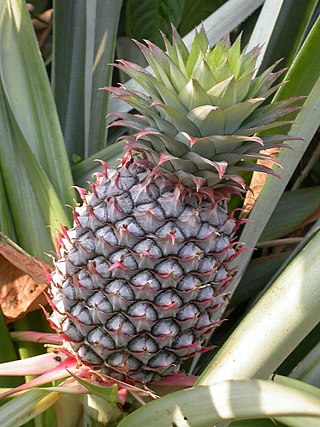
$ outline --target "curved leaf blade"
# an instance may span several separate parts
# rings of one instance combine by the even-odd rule
[[[0,418],[2,427],[11,427],[13,426],[18,427],[23,425],[37,416],[53,405],[60,397],[60,393],[47,391],[37,389],[39,390],[30,390],[17,397],[0,407]]]
[[[148,404],[132,413],[119,423],[119,427],[131,427],[141,425],[149,425],[155,427],[165,427],[169,426],[184,427],[205,427],[221,421],[240,419],[268,418],[278,416],[292,416],[299,415],[320,417],[320,400],[311,393],[269,381],[253,380],[249,381],[227,381],[209,386],[203,386],[177,392],[170,394]]]
[[[57,114],[46,71],[38,47],[31,21],[24,0],[0,0],[0,77],[4,93],[18,127],[35,157],[47,175],[63,204],[70,204],[74,195],[72,188],[72,178]],[[12,159],[11,168],[16,170],[20,165]]]
[[[93,0],[89,2],[68,2],[55,0],[54,41],[53,70],[52,86],[66,143],[66,147],[70,160],[74,154],[83,158],[93,155],[97,151],[105,147],[107,131],[105,118],[108,108],[108,95],[97,90],[102,87],[110,85],[113,69],[109,64],[113,61],[118,23],[121,9],[122,1],[104,0]]]
[[[52,184],[29,147],[15,119],[3,93],[0,83],[0,123],[2,131],[2,138],[4,142],[0,144],[0,166],[2,171],[3,179],[18,242],[28,253],[41,257],[45,256],[43,252],[52,250],[52,242],[50,236],[54,239],[54,231],[61,223],[69,225],[69,220]]]
[[[229,379],[238,379],[255,377],[262,378],[268,378],[320,321],[319,303],[320,299],[320,289],[319,284],[320,266],[318,261],[318,253],[320,245],[320,230],[314,236],[298,254],[241,322],[199,378],[197,384],[202,385]]]

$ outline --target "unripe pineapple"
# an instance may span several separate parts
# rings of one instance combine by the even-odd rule
[[[63,231],[59,239],[58,257],[51,290],[54,310],[51,320],[65,341],[65,347],[84,364],[120,379],[147,383],[178,371],[182,361],[200,351],[206,335],[215,327],[214,313],[226,296],[226,289],[234,274],[228,263],[241,251],[236,244],[234,234],[239,224],[227,210],[227,203],[231,196],[246,189],[241,172],[257,170],[273,174],[271,169],[256,164],[254,160],[270,158],[259,150],[284,146],[285,134],[257,136],[260,132],[289,123],[275,120],[293,110],[287,107],[294,99],[270,105],[263,102],[278,88],[272,84],[282,72],[272,73],[274,66],[258,77],[253,77],[259,48],[246,52],[240,52],[240,38],[231,47],[226,38],[211,49],[204,31],[197,32],[190,53],[174,29],[171,44],[164,36],[165,52],[150,42],[138,45],[152,68],[153,75],[137,65],[121,60],[115,65],[143,86],[144,93],[123,88],[106,88],[113,96],[130,104],[139,114],[123,113],[113,114],[117,120],[112,124],[128,127],[132,134],[123,137],[127,142],[124,156],[117,170],[110,170],[104,163],[104,173],[96,173],[96,180],[88,193],[80,189],[83,204],[74,210],[74,228]]]

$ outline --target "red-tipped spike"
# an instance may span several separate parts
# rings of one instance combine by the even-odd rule
[[[81,227],[81,225],[79,221],[77,211],[76,213],[75,209],[72,209],[73,219],[75,223],[78,227]]]
[[[95,160],[93,161],[100,162],[103,168],[103,173],[106,178],[108,178],[108,171],[109,165],[106,161],[99,159],[93,159]]]
[[[83,188],[78,186],[74,186],[71,188],[75,188],[78,192],[82,201],[85,203],[86,203],[86,201],[85,196],[87,192],[86,189]]]

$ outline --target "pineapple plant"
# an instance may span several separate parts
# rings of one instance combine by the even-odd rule
[[[95,9],[57,2],[55,10],[53,80],[54,101],[23,0],[4,0],[1,5],[1,50],[0,89],[3,101],[0,116],[6,144],[1,144],[1,231],[31,254],[40,257],[51,250],[51,238],[58,223],[64,224],[57,242],[58,252],[51,293],[54,314],[49,319],[61,335],[40,332],[42,318],[40,312],[13,323],[10,335],[2,318],[0,364],[1,390],[0,417],[6,427],[22,425],[60,426],[81,424],[135,426],[141,423],[152,425],[214,425],[244,418],[273,418],[265,425],[284,424],[289,415],[301,427],[318,420],[304,417],[319,417],[318,389],[306,384],[320,369],[313,363],[317,346],[308,342],[310,332],[319,321],[319,263],[315,263],[320,233],[315,234],[269,289],[229,336],[221,333],[211,341],[221,347],[203,372],[203,363],[193,362],[195,376],[169,375],[157,383],[145,384],[171,372],[164,366],[155,366],[151,357],[134,349],[131,340],[138,337],[153,339],[161,352],[177,358],[171,367],[173,373],[184,359],[204,350],[210,334],[247,264],[251,251],[242,253],[238,239],[253,249],[284,188],[293,189],[289,180],[319,124],[319,61],[316,55],[319,37],[319,21],[311,28],[312,5],[279,5],[266,1],[254,30],[240,23],[263,2],[231,0],[204,22],[212,46],[229,31],[239,25],[250,38],[249,46],[264,43],[264,49],[240,52],[240,39],[231,47],[226,39],[219,43],[215,54],[205,46],[205,35],[197,36],[191,51],[186,51],[175,32],[172,43],[165,40],[166,52],[160,52],[153,44],[139,45],[155,68],[150,75],[135,65],[120,60],[116,66],[123,68],[143,86],[141,97],[135,98],[136,92],[108,89],[115,97],[132,103],[117,110],[117,103],[101,93],[96,97],[96,88],[110,83],[110,72],[114,46],[110,37],[98,65],[94,51],[106,29],[115,36],[121,2],[98,2],[95,25],[72,25],[74,16],[85,18]],[[228,90],[245,84],[246,68],[251,77],[244,98],[233,97],[239,114],[239,125],[232,130],[224,125],[205,134],[195,116],[201,111],[189,104],[177,84],[189,82],[190,103],[201,86],[206,93],[229,77],[235,76]],[[244,192],[254,169],[271,172],[254,163],[264,148],[281,147],[285,138],[302,137],[304,142],[290,142],[291,150],[282,150],[276,158],[283,166],[280,180],[269,176],[245,226],[237,231],[241,222],[232,210],[239,199],[228,201],[232,195]],[[170,208],[163,200],[193,210],[200,223],[170,217],[169,234],[164,237],[146,229],[147,224],[137,220],[143,194],[158,191],[159,210],[146,209],[145,218]],[[114,166],[126,141],[127,147],[119,167],[114,172],[104,164],[103,173],[97,172],[89,194],[79,188],[83,203],[75,209],[73,231],[62,205],[72,204],[72,180],[82,187],[93,169],[92,157],[102,159]],[[273,68],[257,78],[255,68],[265,69],[281,56],[290,67],[285,79],[291,82],[279,88],[268,107],[269,100],[263,101],[245,117],[238,106],[251,99],[265,98],[277,83]],[[171,336],[159,335],[142,315],[140,319],[128,314],[134,302],[144,306],[146,302],[174,328]],[[285,213],[277,208],[273,215],[278,225],[291,222],[290,211],[296,214],[320,193],[305,188],[290,195],[294,200]],[[157,275],[157,264],[168,259],[178,263],[184,276],[192,276],[201,283],[181,293],[181,280]],[[112,114],[113,126],[126,126],[129,133],[123,140],[105,147],[105,127],[101,118],[108,112],[126,112],[134,106],[134,115]],[[133,213],[126,216],[124,226],[108,217],[93,231],[94,221],[98,221],[98,199],[119,216],[125,191]],[[281,119],[290,109],[290,101],[277,102],[298,95],[308,95],[303,107],[292,126],[288,125],[275,135]],[[250,265],[238,287],[248,301],[260,293],[259,274],[253,274]],[[134,235],[132,225],[141,227],[164,255],[158,259],[146,250],[139,253],[132,249],[144,238]],[[216,118],[208,115],[210,126],[221,124],[231,105],[218,105],[228,92],[221,87],[221,94],[211,104],[203,98],[203,106],[217,107]],[[111,330],[108,320],[120,313],[137,329],[133,337]],[[168,289],[177,294],[182,304],[176,312],[174,304],[165,311],[156,297]],[[200,248],[198,259],[186,261],[179,250],[189,242]],[[199,273],[201,261],[206,258],[216,263],[214,280]],[[192,237],[192,232],[204,222],[217,229],[215,235]],[[180,307],[194,305],[194,325],[178,318]],[[178,347],[176,341],[187,329],[194,340],[189,349]],[[122,194],[101,197],[103,187],[121,183]],[[118,240],[117,246],[98,235],[107,224]],[[235,293],[231,302],[234,317],[225,323],[229,331],[233,329],[239,299]],[[153,275],[152,281],[142,278],[141,286],[134,286],[134,276],[143,270]],[[202,330],[195,328],[200,316],[213,322]],[[36,375],[33,379],[16,387],[19,375]],[[255,253],[262,269],[272,273],[260,253]],[[116,250],[129,250],[122,257],[119,262],[111,258]],[[125,301],[125,284],[134,292],[134,300]],[[137,264],[136,274],[126,264],[130,254]],[[34,348],[35,341],[49,346],[48,352],[38,355],[44,349]],[[287,22],[291,22],[289,39],[281,38]],[[219,218],[213,225],[203,215],[211,212]],[[293,380],[298,372],[291,371],[299,360],[300,381]],[[107,135],[110,144],[120,129],[115,128]],[[147,12],[146,20],[150,25],[150,4],[142,2]],[[303,354],[296,355],[295,347],[303,340]],[[171,103],[177,97],[186,110],[181,110]],[[67,35],[76,35],[78,45],[68,42]],[[185,8],[191,16],[190,2],[177,2]],[[199,71],[202,67],[210,71],[202,81]],[[92,303],[93,293],[107,304]],[[218,250],[222,235],[225,240],[225,252]],[[130,371],[129,359],[141,363]],[[290,352],[295,361],[282,365]],[[130,171],[134,183],[130,189],[127,178]],[[81,360],[83,349],[92,359]],[[106,278],[98,265],[105,262]],[[240,69],[231,65],[238,56]],[[109,285],[117,279],[116,293]],[[187,390],[172,393],[176,388],[191,387]],[[22,360],[15,360],[17,346]],[[201,291],[209,296],[205,302],[201,298]],[[74,255],[84,257],[77,265]],[[86,85],[80,84],[83,69]],[[190,34],[184,39],[189,50]],[[192,271],[186,272],[184,266],[191,264]],[[94,330],[102,333],[91,340]],[[150,263],[147,268],[141,268],[142,261]],[[301,197],[306,189],[308,203]],[[177,21],[180,34],[186,34]],[[104,309],[111,305],[114,314]],[[277,239],[287,235],[282,230]],[[90,234],[95,245],[90,248]],[[219,282],[219,272],[226,276]],[[82,94],[86,107],[81,108]],[[160,288],[152,287],[158,281]]]
[[[78,188],[83,203],[74,208],[74,226],[70,229],[63,228],[57,239],[57,258],[52,276],[50,303],[53,309],[50,322],[63,339],[65,349],[77,358],[79,362],[116,379],[146,384],[179,371],[182,361],[206,350],[206,337],[218,324],[214,313],[227,297],[228,287],[236,271],[231,263],[243,249],[236,239],[236,230],[242,223],[228,207],[231,195],[240,195],[248,189],[244,177],[246,172],[258,171],[273,174],[273,170],[255,162],[259,159],[277,161],[261,150],[284,147],[288,136],[273,130],[291,122],[278,119],[299,107],[290,107],[296,97],[269,105],[266,101],[279,87],[275,82],[284,70],[274,72],[275,64],[256,78],[256,62],[261,48],[241,52],[240,37],[231,45],[227,37],[211,48],[203,28],[198,32],[189,51],[174,28],[171,42],[164,36],[165,51],[150,42],[137,44],[151,67],[152,73],[131,62],[120,60],[114,65],[139,83],[142,91],[131,90],[123,86],[105,88],[112,96],[129,104],[136,112],[111,114],[112,126],[124,126],[130,132],[121,138],[127,142],[119,167],[112,169],[103,161],[103,173],[97,172],[89,192]]]

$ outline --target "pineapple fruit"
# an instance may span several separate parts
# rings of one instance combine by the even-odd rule
[[[273,72],[274,66],[255,78],[255,64],[261,48],[241,52],[239,37],[232,46],[226,38],[211,49],[203,29],[198,32],[189,52],[174,28],[171,42],[163,35],[166,52],[149,42],[137,43],[152,69],[152,74],[135,64],[121,60],[115,65],[139,83],[144,90],[136,91],[120,87],[105,88],[115,97],[130,104],[138,113],[116,113],[112,126],[125,126],[131,132],[123,138],[128,142],[118,169],[112,170],[102,161],[104,171],[95,173],[96,182],[91,184],[91,191],[79,190],[83,203],[74,209],[74,227],[68,231],[63,228],[58,238],[58,253],[51,285],[52,324],[64,339],[64,345],[80,362],[114,378],[133,382],[148,383],[178,371],[182,361],[203,350],[205,338],[217,324],[214,313],[227,296],[227,288],[236,272],[229,265],[241,250],[235,239],[235,232],[240,223],[228,209],[228,201],[233,194],[240,194],[247,189],[241,173],[258,170],[267,173],[274,173],[271,169],[257,164],[256,159],[271,159],[267,154],[261,154],[260,150],[285,146],[286,135],[274,132],[268,135],[267,130],[277,128],[289,122],[277,120],[296,107],[287,108],[295,99],[269,104],[265,101],[280,86],[273,84],[283,71]]]

